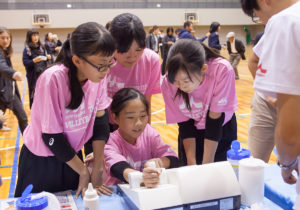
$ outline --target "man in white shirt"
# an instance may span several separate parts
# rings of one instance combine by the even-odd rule
[[[300,201],[299,197],[300,189],[300,180],[292,175],[292,171],[298,169],[297,158],[300,154],[300,35],[300,0],[241,0],[241,4],[244,12],[253,18],[259,17],[262,22],[266,24],[263,47],[260,57],[255,79],[254,88],[262,92],[267,95],[272,96],[277,98],[277,113],[278,120],[275,132],[275,142],[279,156],[278,161],[279,165],[282,169],[282,176],[285,182],[292,184],[297,181],[297,189],[298,196],[295,203],[294,209],[300,209]]]

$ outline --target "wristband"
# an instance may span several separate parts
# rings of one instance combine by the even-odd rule
[[[292,163],[291,164],[286,166],[281,164],[277,158],[277,164],[281,169],[285,170],[289,170],[295,168],[298,162],[298,159],[297,159]]]

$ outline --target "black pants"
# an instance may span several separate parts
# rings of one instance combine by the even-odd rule
[[[43,191],[52,192],[56,192],[68,190],[76,190],[78,186],[79,180],[79,175],[71,168],[64,162],[59,161],[55,156],[43,157],[37,156],[30,152],[27,147],[23,144],[21,151],[19,159],[18,174],[18,179],[16,188],[15,193],[15,197],[20,197],[22,193],[29,184],[33,184],[33,188],[32,192],[37,193]],[[82,161],[82,153],[81,151],[77,154]]]
[[[28,124],[28,121],[27,116],[24,109],[23,105],[19,97],[18,98],[16,94],[15,96],[12,103],[12,107],[11,109],[18,120],[18,124],[21,132],[23,134],[24,131]],[[4,112],[5,112],[7,108],[6,106],[2,105],[1,104],[0,109]]]
[[[223,127],[222,138],[219,142],[216,152],[214,162],[223,161],[227,160],[227,151],[230,149],[232,141],[237,139],[237,127],[236,118],[235,114],[234,114],[231,120],[224,125]],[[196,135],[196,160],[197,164],[202,164],[204,149],[204,138],[205,130],[199,130],[198,131],[196,127],[193,128],[196,130],[197,137]],[[179,159],[181,163],[181,165],[187,165],[187,161],[183,143],[182,139],[179,134],[178,141],[178,151]]]

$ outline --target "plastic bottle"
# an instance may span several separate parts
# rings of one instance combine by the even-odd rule
[[[97,193],[95,189],[93,188],[92,183],[89,183],[88,188],[85,192],[84,199],[83,197],[84,209],[87,210],[100,210],[99,202],[99,198]]]
[[[240,143],[236,140],[234,141],[232,141],[231,148],[231,149],[227,151],[227,159],[231,164],[235,173],[237,178],[239,178],[239,172],[238,174],[239,168],[239,161],[243,159],[251,157],[250,156],[250,151],[247,149],[245,149],[241,148]]]
[[[31,194],[32,188],[33,190],[33,185],[31,184],[26,187],[26,188],[23,192],[21,197],[16,201],[16,206],[18,210],[55,210],[60,209],[60,204],[55,195],[51,193],[46,192],[36,193]]]

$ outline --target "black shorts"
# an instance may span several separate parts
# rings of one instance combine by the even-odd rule
[[[43,191],[52,192],[58,192],[68,190],[76,190],[78,186],[79,180],[79,175],[71,168],[64,162],[59,161],[55,156],[43,157],[34,155],[33,153],[29,151],[27,147],[23,145],[20,153],[18,169],[18,177],[17,184],[15,192],[15,197],[20,197],[22,193],[29,184],[33,184],[33,188],[32,193],[38,193]],[[81,151],[77,155],[82,161],[82,153]]]
[[[179,134],[178,139],[178,154],[181,165],[187,165],[187,161],[185,152],[182,139],[186,137],[192,137],[188,134],[192,133],[195,135],[196,141],[196,160],[197,164],[202,164],[203,154],[205,129],[201,130],[197,130],[197,129],[193,124],[192,127],[182,131],[182,134]],[[232,141],[237,139],[237,126],[236,117],[234,113],[232,119],[225,124],[222,129],[222,137],[220,141],[219,142],[216,152],[214,162],[223,161],[227,160],[227,152],[231,147],[231,143]],[[180,135],[184,136],[186,136],[182,138]]]

